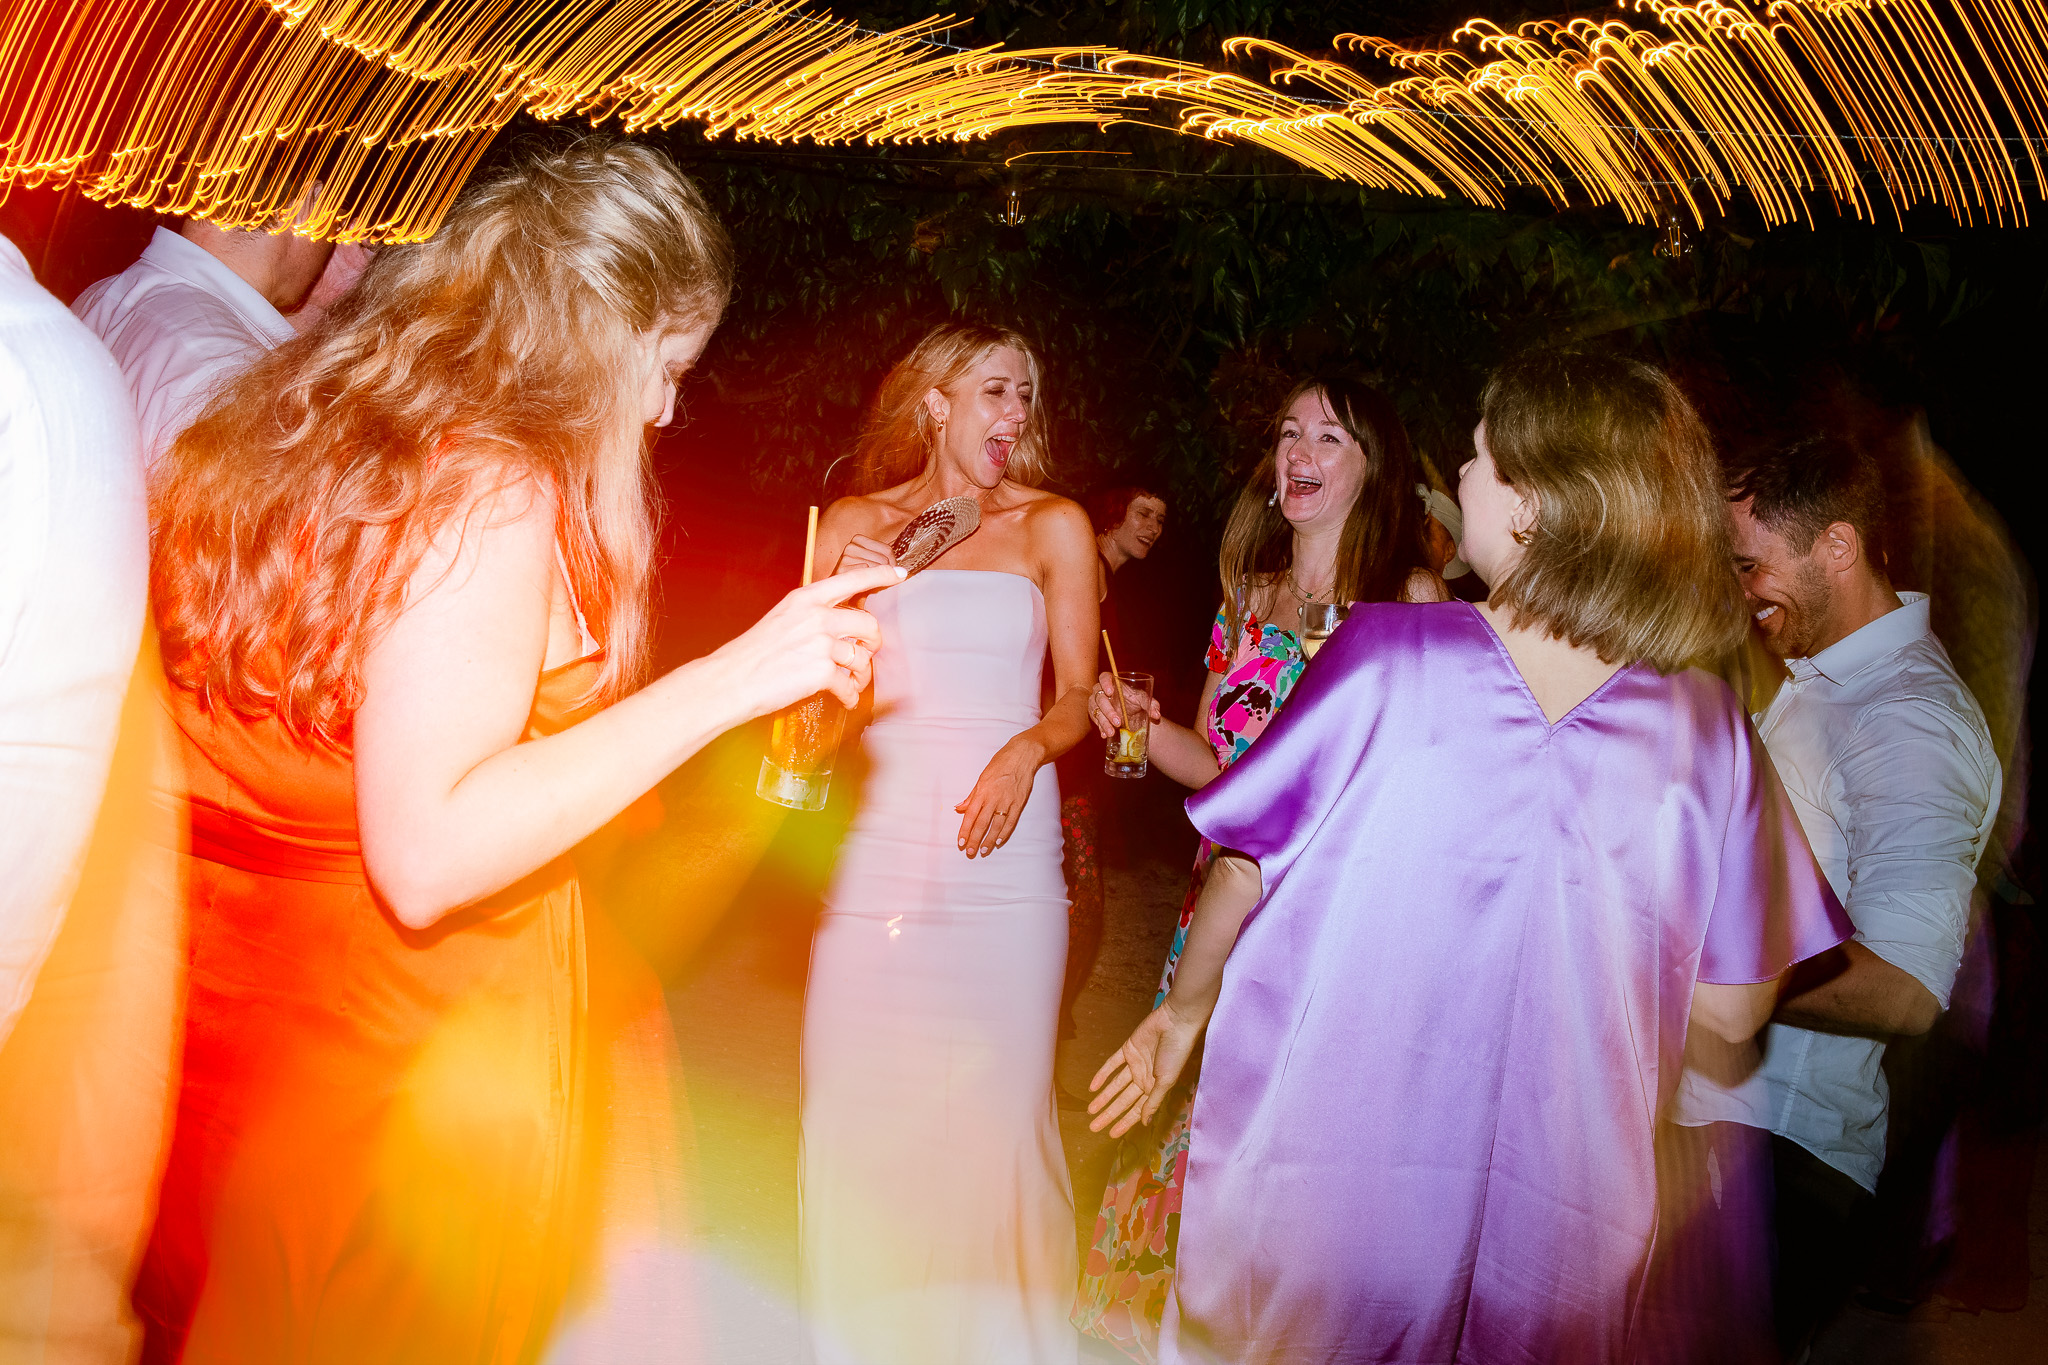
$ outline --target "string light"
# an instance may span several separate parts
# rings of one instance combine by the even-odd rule
[[[1603,202],[1648,225],[1677,210],[1697,224],[1743,190],[1772,224],[1809,218],[1823,200],[1870,220],[1920,201],[1941,204],[1963,222],[2026,222],[2022,174],[2039,186],[2048,120],[2048,0],[1634,0],[1621,0],[1616,19],[1539,20],[1509,31],[1475,18],[1441,47],[1410,47],[1363,35],[1340,35],[1334,57],[1313,57],[1263,39],[1230,39],[1230,57],[1268,64],[1269,80],[1095,46],[1015,50],[952,44],[940,19],[882,33],[809,12],[796,0],[12,0],[0,20],[0,188],[71,182],[93,197],[245,228],[294,221],[300,231],[341,240],[405,240],[430,234],[492,137],[519,111],[646,131],[694,121],[715,136],[824,144],[970,140],[1033,124],[1167,123],[1182,133],[1270,149],[1319,174],[1394,191],[1503,205],[1512,186],[1532,186],[1556,202]]]
[[[1534,21],[1509,32],[1482,18],[1464,24],[1447,48],[1409,48],[1373,37],[1342,35],[1336,47],[1380,63],[1393,78],[1376,84],[1343,62],[1311,57],[1260,39],[1231,39],[1228,52],[1271,62],[1272,87],[1235,77],[1157,79],[1145,91],[1179,106],[1182,131],[1266,147],[1333,177],[1420,193],[1453,193],[1498,206],[1511,185],[1533,185],[1562,205],[1577,192],[1646,224],[1658,224],[1671,191],[1696,224],[1744,188],[1771,224],[1810,218],[1816,201],[1828,200],[1865,219],[1931,200],[1966,222],[2027,222],[2020,167],[2042,182],[2041,147],[2048,130],[2048,5],[2041,0],[1913,0],[1772,0],[1759,11],[1722,0],[1624,0],[1623,7],[1656,21],[1656,31],[1618,20]],[[1887,202],[1877,204],[1866,187],[1866,168]]]
[[[798,0],[283,0],[12,0],[0,22],[0,188],[68,181],[97,198],[249,229],[288,220],[319,186],[297,229],[334,240],[405,240],[429,235],[494,135],[522,108],[540,118],[614,122],[633,132],[697,121],[714,135],[822,143],[962,140],[1033,124],[1099,122],[1115,114],[1122,82],[1094,69],[1100,49],[968,50],[942,40],[936,19],[883,34],[801,11]]]

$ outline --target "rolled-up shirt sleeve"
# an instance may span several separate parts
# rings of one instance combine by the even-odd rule
[[[1984,752],[1970,723],[1937,700],[1910,696],[1868,707],[1828,778],[1847,845],[1848,884],[1845,909],[1856,928],[1856,939],[1886,961],[1913,975],[1946,1009],[1961,960],[1988,813],[1997,803],[2002,780],[1995,758]]]

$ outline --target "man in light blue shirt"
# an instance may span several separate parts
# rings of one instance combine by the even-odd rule
[[[1773,1285],[1779,1342],[1791,1359],[1854,1286],[1859,1231],[1884,1161],[1888,1095],[1880,1064],[1888,1038],[1926,1032],[1946,1007],[1963,952],[1976,870],[1996,815],[2002,777],[1983,714],[1930,629],[1927,597],[1893,590],[1876,546],[1883,515],[1883,490],[1873,462],[1840,439],[1822,437],[1771,454],[1740,474],[1730,494],[1737,565],[1761,636],[1791,674],[1756,722],[1819,863],[1858,931],[1840,950],[1794,969],[1757,1057],[1687,1072],[1673,1114],[1679,1125],[1740,1124],[1772,1133],[1777,1271]]]

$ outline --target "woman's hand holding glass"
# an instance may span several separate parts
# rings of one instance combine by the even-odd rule
[[[726,669],[728,683],[749,718],[765,715],[820,692],[828,692],[849,709],[857,705],[872,676],[872,655],[881,642],[878,623],[868,611],[842,605],[849,598],[898,584],[906,575],[893,565],[875,564],[838,574],[790,592],[754,626],[711,656]]]
[[[1089,702],[1089,716],[1101,736],[1106,739],[1116,734],[1121,724],[1125,708],[1143,708],[1152,724],[1158,725],[1163,717],[1156,697],[1149,697],[1138,689],[1126,686],[1121,703],[1118,698],[1116,679],[1107,671],[1099,675],[1097,687]]]

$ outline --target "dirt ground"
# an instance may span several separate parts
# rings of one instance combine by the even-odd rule
[[[697,1141],[694,1220],[698,1241],[698,1290],[709,1361],[722,1365],[782,1365],[799,1359],[796,1289],[797,1060],[808,924],[800,907],[730,916],[670,994]],[[2048,1365],[2048,1180],[2035,1179],[2030,1209],[2033,1291],[2023,1312],[1972,1314],[1930,1305],[1905,1322],[1851,1308],[1818,1343],[1811,1365]],[[1106,940],[1076,1012],[1079,1037],[1060,1046],[1056,1074],[1070,1090],[1082,1091],[1094,1070],[1148,1009],[1186,885],[1186,867],[1161,860],[1107,871]],[[1062,1110],[1061,1125],[1076,1196],[1076,1244],[1086,1247],[1112,1150],[1110,1141],[1087,1132],[1085,1114]],[[1082,1360],[1090,1365],[1121,1359],[1106,1349],[1084,1342]]]

